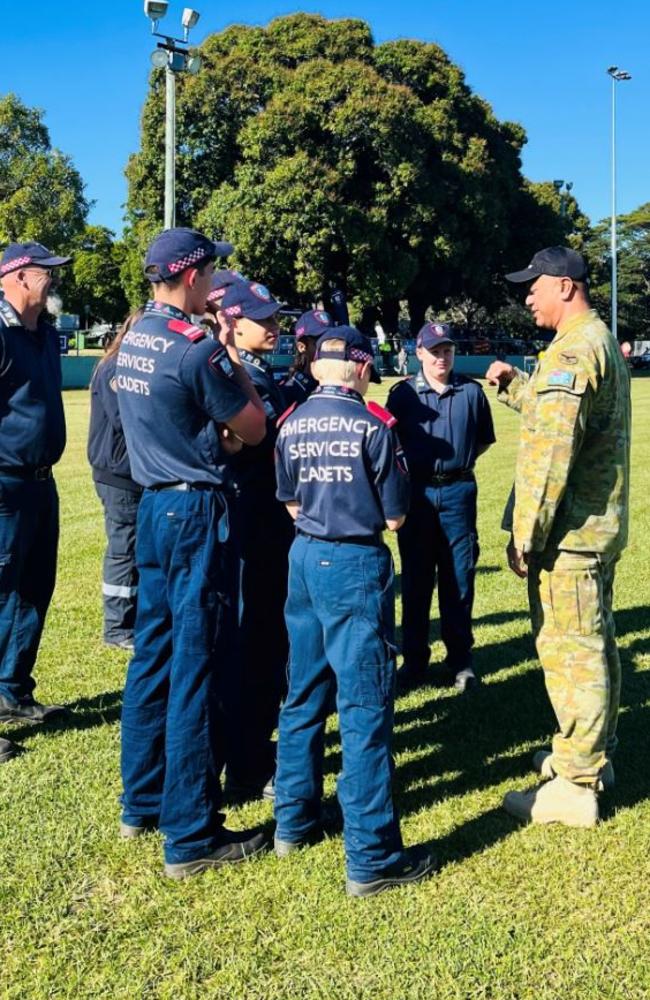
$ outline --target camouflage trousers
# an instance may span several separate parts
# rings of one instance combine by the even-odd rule
[[[533,631],[538,655],[544,671],[546,688],[559,725],[559,731],[553,739],[553,770],[564,778],[582,784],[594,784],[607,757],[611,757],[617,745],[616,732],[620,698],[621,671],[612,610],[612,594],[617,556],[552,550],[530,554],[528,588]]]

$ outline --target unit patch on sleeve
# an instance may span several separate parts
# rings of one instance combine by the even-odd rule
[[[232,363],[225,349],[221,346],[209,357],[208,362],[212,370],[231,379],[235,377]]]
[[[576,379],[575,373],[558,369],[548,373],[546,379],[546,383],[549,388],[558,387],[556,388],[571,389],[574,387]]]

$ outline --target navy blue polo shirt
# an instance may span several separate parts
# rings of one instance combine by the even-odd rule
[[[126,439],[133,479],[145,487],[150,487],[181,482],[211,484],[217,487],[229,487],[233,478],[219,439],[218,424],[228,422],[248,404],[247,396],[234,379],[231,363],[225,348],[211,340],[180,310],[162,303],[148,302],[142,318],[124,335],[117,358],[116,375],[119,410]]]
[[[333,386],[325,386],[316,390],[305,403],[286,416],[281,425],[276,445],[277,498],[283,502],[295,501],[301,506],[295,526],[309,535],[328,540],[377,536],[384,528],[386,520],[402,517],[408,511],[409,483],[405,467],[399,463],[393,432],[381,419],[368,411],[361,396],[352,390]]]
[[[281,388],[288,407],[294,403],[301,404],[317,389],[319,384],[315,378],[306,372],[300,370],[296,370],[288,375],[281,383]]]
[[[288,404],[282,391],[274,379],[272,367],[265,358],[244,349],[238,349],[239,356],[263,404],[266,416],[266,436],[260,444],[253,446],[245,446],[233,458],[233,469],[238,486],[245,488],[265,488],[273,494],[275,489],[273,458],[273,449],[277,433],[276,424],[278,419],[287,408]]]
[[[58,332],[49,324],[40,318],[35,332],[25,329],[17,313],[6,300],[0,300],[0,470],[18,469],[25,471],[53,465],[60,459],[66,443],[66,431],[61,389],[61,368]]]
[[[421,369],[416,375],[395,385],[389,394],[386,407],[397,419],[399,437],[405,453],[410,475],[414,483],[424,483],[433,475],[437,475],[470,470],[474,467],[480,446],[492,444],[496,440],[489,402],[479,383],[462,375],[452,372],[444,392],[439,393],[430,386]]]

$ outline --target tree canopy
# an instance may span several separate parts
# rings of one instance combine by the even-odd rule
[[[379,309],[390,327],[402,299],[408,300],[414,326],[430,306],[440,309],[451,296],[467,295],[489,305],[504,298],[503,286],[493,279],[540,247],[533,226],[540,224],[559,243],[568,229],[564,215],[522,177],[520,155],[526,137],[522,126],[497,120],[488,104],[470,90],[461,71],[436,44],[404,40],[375,45],[368,25],[358,20],[329,21],[317,15],[297,14],[273,20],[267,27],[235,26],[207,38],[201,47],[203,66],[198,75],[178,77],[177,221],[232,240],[236,247],[235,265],[269,283],[278,294],[300,305],[315,301],[335,285],[347,291],[355,318]],[[129,161],[128,236],[133,256],[141,260],[145,244],[162,224],[164,105],[164,72],[154,70],[143,114],[141,151]],[[134,300],[140,297],[141,268],[131,265],[129,290]]]
[[[68,156],[51,146],[49,133],[43,121],[43,112],[39,109],[28,108],[13,93],[0,98],[0,243],[35,240],[58,252],[68,252],[73,239],[83,230],[89,206],[85,198],[83,181]]]
[[[121,268],[125,266],[127,251],[124,243],[115,242],[113,233],[104,227],[87,225],[86,221],[90,205],[84,194],[84,183],[70,158],[52,146],[42,110],[28,107],[12,93],[0,98],[0,244],[35,240],[41,242],[54,252],[73,257],[71,266],[62,269],[61,293],[66,311],[86,315],[91,319],[115,322],[123,318],[128,304],[122,287]]]
[[[650,340],[650,201],[632,212],[618,217],[617,238],[618,247],[617,286],[618,336],[620,340]],[[603,220],[592,229],[586,242],[584,251],[590,263],[591,279],[591,291],[594,304],[605,321],[611,322],[611,239],[610,220]]]

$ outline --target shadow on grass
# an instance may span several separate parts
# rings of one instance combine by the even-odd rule
[[[66,706],[67,712],[43,724],[35,725],[25,725],[18,723],[11,728],[11,740],[22,740],[41,732],[52,735],[72,730],[85,730],[116,722],[120,718],[123,690],[102,693],[90,698],[83,698]],[[3,731],[10,728],[10,723],[3,723]]]
[[[499,565],[483,565],[479,564],[476,568],[476,575],[487,575],[494,574],[500,572],[505,571],[504,567]]]
[[[484,791],[509,781],[529,778],[528,788],[537,782],[531,764],[532,750],[517,751],[523,744],[547,746],[556,724],[540,668],[531,667],[523,673],[484,685],[472,694],[425,697],[418,706],[397,709],[393,749],[396,756],[411,754],[396,767],[394,785],[396,805],[404,817],[451,798]],[[623,678],[621,714],[618,729],[620,745],[615,762],[617,778],[616,792],[601,799],[601,815],[605,821],[621,808],[630,807],[650,798],[650,772],[644,762],[650,758],[650,671],[635,670],[635,657],[650,653],[650,637],[641,636],[621,651]],[[459,860],[488,847],[513,832],[513,820],[498,808],[488,811],[453,830],[434,847],[442,863]],[[532,639],[529,635],[478,649],[475,657],[484,676],[506,667],[513,667],[535,656]],[[650,608],[642,606],[620,610],[615,616],[619,638],[650,626]],[[339,750],[327,756],[324,767],[328,774],[340,770],[341,758]],[[328,744],[337,746],[338,734],[329,733]]]

